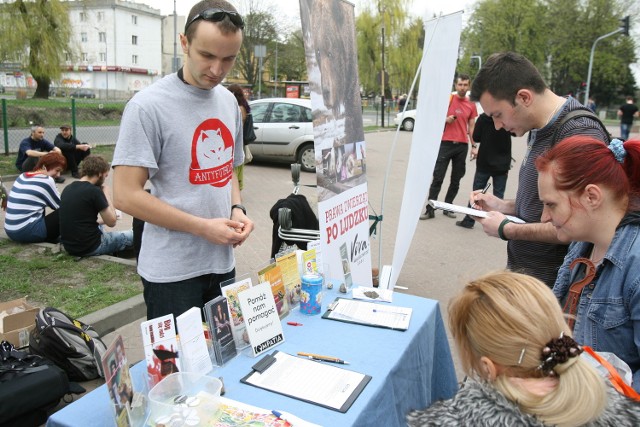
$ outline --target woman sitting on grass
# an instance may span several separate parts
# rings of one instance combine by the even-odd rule
[[[17,178],[12,187],[7,202],[4,229],[8,237],[12,240],[23,243],[49,242],[54,243],[58,242],[60,233],[59,218],[58,210],[60,201],[60,195],[55,185],[54,179],[60,176],[61,172],[66,168],[66,158],[58,152],[51,152],[39,158],[33,171],[23,173]],[[54,211],[45,216],[45,211],[47,207]]]
[[[424,411],[414,411],[408,415],[409,426],[583,426],[640,426],[640,405],[620,394],[606,383],[589,361],[579,356],[583,349],[571,338],[571,333],[555,296],[545,284],[531,276],[510,272],[499,272],[471,281],[449,304],[449,324],[465,372],[470,378],[453,399],[436,403]]]

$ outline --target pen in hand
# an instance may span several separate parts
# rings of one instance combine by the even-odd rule
[[[481,194],[486,194],[492,183],[488,182],[484,189],[481,192]],[[480,209],[480,208],[474,201],[474,205],[473,203],[472,208],[476,209]]]

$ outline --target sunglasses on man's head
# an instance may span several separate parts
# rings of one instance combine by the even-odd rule
[[[199,19],[214,22],[219,22],[223,20],[228,16],[230,20],[237,28],[242,29],[244,28],[244,21],[239,13],[218,8],[212,8],[204,11],[196,15],[186,24],[185,29],[185,33],[192,23]]]

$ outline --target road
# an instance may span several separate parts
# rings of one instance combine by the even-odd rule
[[[119,126],[78,126],[75,135],[81,142],[85,142],[94,145],[104,145],[116,143],[119,130]],[[17,152],[20,142],[30,134],[30,129],[26,128],[8,129],[8,151],[11,153]],[[379,114],[374,111],[367,110],[363,112],[363,122],[364,126],[379,126],[381,122],[381,118]],[[45,138],[52,142],[59,132],[59,128],[45,128]],[[395,111],[389,115],[389,121],[385,115],[385,124],[388,127],[393,125],[393,119],[395,116]],[[0,152],[5,152],[5,144],[4,137],[0,135]]]

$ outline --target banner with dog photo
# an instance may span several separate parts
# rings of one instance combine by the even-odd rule
[[[318,193],[318,208],[323,264],[320,268],[331,270],[326,272],[332,279],[343,280],[348,285],[352,283],[364,286],[371,286],[371,257],[369,241],[368,196],[366,173],[366,150],[362,117],[360,87],[358,76],[357,47],[355,33],[355,13],[353,4],[342,0],[300,0],[300,9],[312,108]]]

